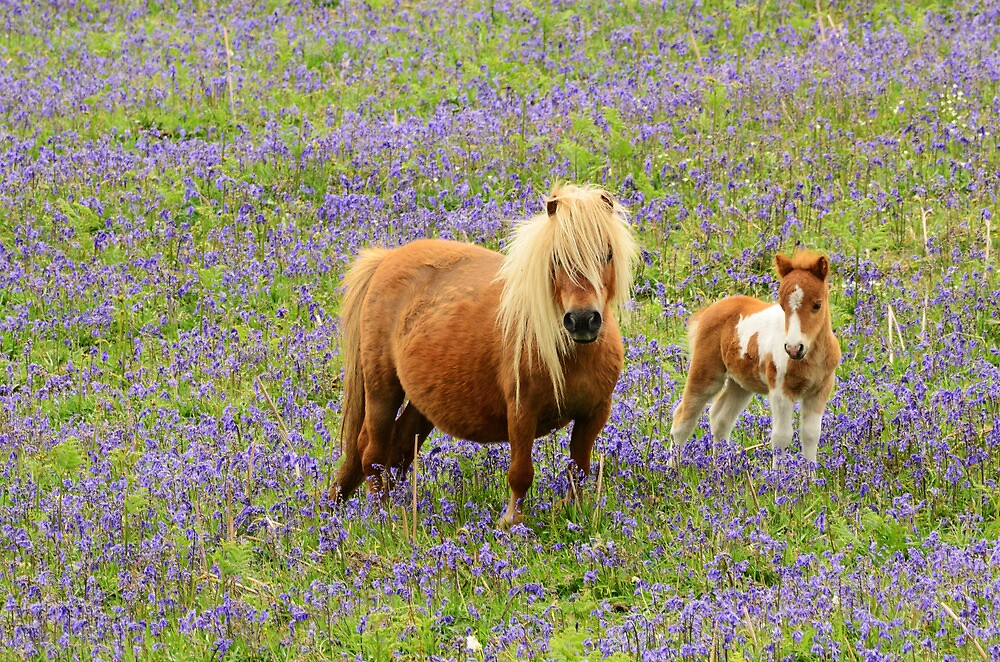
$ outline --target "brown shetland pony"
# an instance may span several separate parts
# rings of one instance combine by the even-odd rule
[[[342,428],[344,458],[330,496],[345,499],[366,479],[371,491],[386,496],[381,470],[397,467],[401,476],[412,462],[415,450],[435,427],[457,437],[483,443],[510,441],[511,459],[508,475],[511,497],[498,525],[506,527],[523,521],[522,503],[533,479],[532,448],[534,439],[573,422],[569,456],[579,472],[589,473],[592,446],[610,414],[612,393],[623,365],[623,346],[614,314],[630,291],[638,248],[622,208],[602,189],[567,185],[553,189],[545,211],[517,226],[504,256],[478,246],[443,240],[418,240],[398,248],[365,250],[346,276],[346,293],[342,309],[342,352],[345,374]],[[404,398],[409,401],[397,420]]]
[[[794,402],[801,402],[800,439],[804,456],[811,463],[815,463],[823,413],[833,385],[841,354],[838,342],[832,330],[827,282],[829,268],[827,258],[804,250],[791,258],[777,254],[774,262],[781,279],[777,303],[772,304],[744,296],[733,296],[715,303],[691,318],[688,331],[692,360],[682,399],[675,410],[671,431],[674,452],[671,462],[676,466],[684,446],[706,405],[714,398],[710,413],[710,429],[715,442],[727,440],[738,417],[754,393],[767,394],[772,414],[771,442],[775,457],[789,446],[793,436],[792,421]]]

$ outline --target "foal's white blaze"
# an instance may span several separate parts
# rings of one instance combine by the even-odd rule
[[[789,358],[784,348],[785,342],[785,317],[784,312],[780,305],[775,304],[765,309],[746,317],[741,317],[737,325],[737,335],[740,343],[741,355],[746,356],[749,344],[753,337],[757,335],[757,344],[762,376],[766,382],[766,362],[769,357],[776,366],[779,384],[784,374]]]
[[[794,346],[800,344],[805,345],[805,340],[802,333],[801,327],[801,323],[798,312],[804,296],[804,292],[797,284],[789,296],[789,307],[791,311],[791,315],[788,321],[788,327],[786,337],[782,344],[782,349],[785,344]]]

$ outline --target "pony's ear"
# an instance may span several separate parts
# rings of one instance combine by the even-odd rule
[[[547,213],[549,217],[553,217],[556,213],[558,202],[556,198],[549,198],[546,202]]]
[[[775,255],[774,263],[780,277],[784,278],[789,273],[793,270],[793,267],[791,259],[780,253]]]
[[[829,266],[827,258],[821,255],[817,259],[813,266],[811,267],[810,271],[822,281],[825,281],[829,272]]]
[[[610,211],[614,211],[615,206],[614,201],[610,194],[606,192],[601,192],[601,199]]]

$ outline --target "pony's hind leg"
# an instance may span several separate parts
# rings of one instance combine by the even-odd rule
[[[405,475],[424,442],[435,427],[415,406],[409,402],[395,423],[393,433],[393,456],[400,458],[393,464],[399,467],[399,478],[402,479]]]
[[[710,427],[713,438],[713,443],[717,445],[728,440],[736,421],[751,399],[752,393],[742,387],[730,378],[726,380],[725,385],[714,401],[709,411]]]
[[[345,448],[336,481],[330,492],[330,498],[339,501],[345,501],[354,493],[365,477],[362,464],[361,455],[367,443],[367,436],[363,427],[357,439],[351,440],[344,440],[344,444],[355,444],[355,449],[352,453],[350,448]]]
[[[696,425],[700,416],[708,404],[725,385],[725,372],[720,373],[712,367],[706,367],[693,360],[692,365],[681,400],[675,408],[670,432],[672,441],[671,455],[668,466],[676,468],[685,445]]]
[[[402,389],[398,382],[394,385],[376,385],[368,381],[365,385],[365,419],[363,435],[367,434],[367,443],[361,452],[363,472],[370,491],[386,500],[388,493],[383,476],[387,475],[393,458],[393,432],[397,413],[404,397]]]

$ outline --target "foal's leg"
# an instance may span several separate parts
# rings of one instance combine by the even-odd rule
[[[669,466],[676,468],[685,445],[706,406],[725,385],[725,373],[720,371],[714,366],[707,365],[696,358],[692,358],[692,364],[681,400],[675,409],[670,433],[672,440],[672,455],[669,461]]]
[[[523,505],[526,494],[532,483],[534,471],[531,454],[537,423],[535,417],[521,412],[511,412],[508,421],[508,433],[511,451],[511,460],[508,472],[508,481],[511,492],[507,508],[504,514],[497,523],[498,528],[507,528],[523,522]]]
[[[772,423],[771,442],[773,451],[772,470],[778,467],[778,455],[788,448],[792,441],[793,435],[793,427],[792,423],[794,408],[794,403],[782,393],[780,387],[769,394],[769,400],[772,416]]]
[[[736,421],[749,402],[752,396],[752,392],[745,389],[731,379],[727,379],[722,390],[716,398],[709,411],[710,425],[714,444],[724,443],[728,440]]]
[[[818,390],[815,394],[803,400],[800,413],[800,438],[804,456],[810,463],[810,476],[815,478],[816,471],[814,467],[817,460],[817,452],[821,429],[822,418],[834,381],[832,375]]]
[[[589,416],[577,418],[574,422],[570,443],[570,457],[572,462],[571,471],[575,470],[578,476],[586,476],[590,475],[592,450],[597,436],[604,427],[609,417],[611,409],[611,401],[609,400],[597,407]],[[574,492],[575,483],[571,483],[570,492],[567,496],[567,501],[572,502],[576,496]]]

